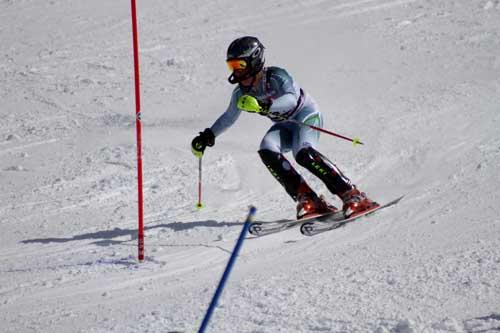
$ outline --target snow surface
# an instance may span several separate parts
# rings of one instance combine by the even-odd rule
[[[500,0],[392,0],[142,1],[138,2],[144,133],[144,165],[146,248],[147,261],[136,263],[137,192],[130,1],[0,0],[0,28],[0,323],[2,332],[140,332],[197,331],[242,226],[249,204],[258,207],[258,221],[294,217],[294,204],[260,162],[256,151],[270,121],[247,113],[204,156],[204,209],[197,212],[197,162],[188,148],[193,135],[208,126],[224,111],[233,87],[226,82],[225,48],[234,38],[248,34],[259,36],[267,48],[267,64],[285,67],[318,102],[326,118],[325,127],[348,136],[359,136],[367,145],[356,148],[342,140],[323,136],[319,147],[361,188],[382,203],[404,193],[407,197],[396,206],[341,229],[310,238],[300,235],[297,229],[257,239],[248,237],[210,324],[209,332],[487,332],[500,331],[500,172]],[[319,192],[329,193],[317,179],[306,177]]]

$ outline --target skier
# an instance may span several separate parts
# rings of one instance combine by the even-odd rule
[[[304,92],[284,69],[277,67],[264,67],[264,46],[256,37],[246,36],[235,40],[230,45],[227,52],[227,64],[232,73],[227,80],[232,84],[239,84],[234,90],[228,108],[215,122],[211,127],[207,128],[192,140],[192,152],[201,159],[206,147],[215,145],[215,139],[235,122],[243,111],[250,111],[240,107],[248,96],[255,97],[260,107],[260,114],[270,118],[274,123],[263,138],[258,152],[264,164],[297,204],[297,220],[311,215],[338,211],[337,208],[327,203],[312,190],[283,154],[291,151],[296,161],[324,182],[328,189],[343,201],[343,211],[345,216],[350,217],[379,205],[367,197],[365,193],[359,191],[337,167],[316,149],[320,133],[308,127],[285,120],[290,119],[319,127],[323,125],[323,117],[311,96]]]

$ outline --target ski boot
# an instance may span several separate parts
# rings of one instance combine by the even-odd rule
[[[339,210],[334,206],[329,204],[324,200],[323,196],[318,197],[315,192],[307,192],[299,194],[297,201],[298,201],[297,208],[297,219],[302,219],[314,215],[320,215],[328,213],[334,213]]]
[[[364,192],[360,192],[354,185],[352,189],[344,193],[340,196],[343,202],[343,211],[346,218],[354,217],[368,210],[370,210],[380,206],[379,204],[375,202],[368,198]]]

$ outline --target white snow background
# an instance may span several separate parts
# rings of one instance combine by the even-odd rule
[[[190,141],[226,109],[233,86],[228,83],[225,52],[230,41],[245,34],[258,36],[266,47],[267,65],[283,66],[316,99],[325,117],[325,127],[348,136],[358,136],[367,144],[361,148],[323,134],[319,147],[362,189],[381,203],[406,193],[400,204],[338,230],[311,237],[302,236],[297,229],[261,238],[247,239],[209,326],[209,332],[494,332],[500,328],[500,0],[396,0],[138,1],[144,146],[146,262],[136,263],[137,195],[134,94],[130,2],[113,0],[0,0],[0,332],[140,332],[197,331],[241,228],[249,205],[256,205],[258,221],[294,217],[295,205],[261,163],[256,150],[271,121],[255,115],[243,114],[232,129],[220,136],[204,156],[204,210],[197,211],[197,161],[190,152]],[[306,176],[314,188],[339,204],[315,177]]]

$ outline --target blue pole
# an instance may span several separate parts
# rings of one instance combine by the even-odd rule
[[[235,262],[249,228],[250,224],[251,223],[256,212],[256,208],[252,206],[249,212],[240,235],[221,279],[214,295],[198,332],[200,333],[204,333],[206,328],[215,309],[217,305],[218,300],[224,288],[226,281]]]

